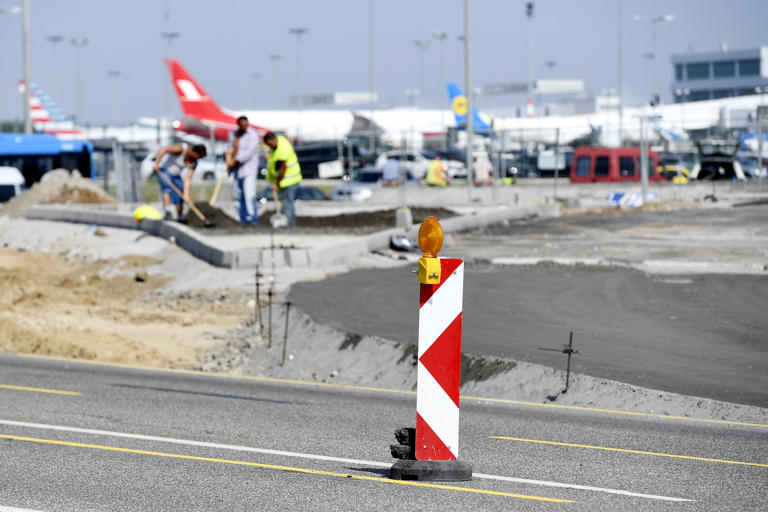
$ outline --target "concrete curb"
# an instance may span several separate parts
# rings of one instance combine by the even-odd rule
[[[217,267],[248,269],[272,264],[274,255],[274,265],[284,267],[311,267],[340,264],[375,250],[388,248],[391,235],[404,233],[403,229],[393,228],[358,237],[338,245],[310,248],[257,248],[253,247],[234,250],[222,250],[203,238],[193,229],[177,223],[147,219],[137,222],[131,213],[121,213],[83,206],[46,205],[28,207],[26,219],[93,224],[110,227],[140,230],[170,241],[197,258]],[[552,216],[553,206],[503,208],[486,213],[461,216],[440,220],[446,233],[458,232],[506,220],[519,219],[534,215]],[[419,225],[414,224],[406,233],[414,234]]]

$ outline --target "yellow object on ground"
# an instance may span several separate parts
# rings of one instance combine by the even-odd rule
[[[142,205],[134,210],[134,217],[137,222],[142,220],[146,218],[151,219],[160,220],[164,217],[159,211],[152,207],[148,205]]]

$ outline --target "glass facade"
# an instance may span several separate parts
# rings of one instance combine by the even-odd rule
[[[713,73],[715,78],[731,78],[735,77],[735,61],[717,61],[713,63]]]
[[[760,72],[760,59],[746,59],[744,60],[739,60],[738,63],[739,73],[739,77],[759,76]]]
[[[686,64],[686,73],[688,80],[706,79],[710,78],[710,67],[709,62],[704,62],[702,63],[692,63]]]
[[[684,79],[684,68],[682,64],[676,64],[675,67],[675,79],[678,81],[683,81]]]
[[[696,90],[692,91],[689,97],[689,101],[697,101],[706,100],[710,99],[710,90]]]
[[[719,89],[717,90],[713,90],[712,93],[712,98],[715,99],[725,98],[734,96],[734,90],[730,89]]]

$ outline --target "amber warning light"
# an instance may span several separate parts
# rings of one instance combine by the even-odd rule
[[[442,248],[443,242],[443,231],[438,218],[431,216],[421,223],[418,235],[418,240],[419,246],[423,253],[423,257],[419,258],[419,267],[418,271],[419,283],[424,284],[440,284],[440,260],[436,257]]]

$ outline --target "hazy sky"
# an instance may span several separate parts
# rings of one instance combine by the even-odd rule
[[[32,77],[67,113],[78,111],[77,50],[68,41],[74,37],[87,37],[90,43],[82,49],[82,121],[99,124],[111,121],[114,112],[119,122],[129,122],[140,116],[161,116],[170,82],[161,61],[165,50],[160,34],[164,30],[181,33],[172,45],[171,56],[180,60],[219,104],[231,108],[267,109],[288,107],[288,98],[297,90],[297,41],[287,28],[308,27],[300,46],[302,94],[369,89],[369,4],[374,6],[374,88],[385,105],[407,105],[406,89],[421,89],[424,75],[424,94],[417,104],[427,107],[448,107],[444,84],[440,83],[440,43],[432,37],[433,30],[446,29],[451,35],[443,44],[445,79],[463,84],[463,46],[456,36],[464,33],[464,0],[135,0],[31,0],[31,41]],[[657,75],[664,100],[671,101],[669,86],[673,71],[668,56],[690,50],[713,51],[726,42],[731,50],[768,44],[768,0],[623,0],[624,101],[637,104],[649,98],[651,87],[650,64],[641,54],[652,51],[650,24],[633,21],[633,15],[675,14],[675,21],[658,25]],[[535,78],[582,78],[590,92],[617,87],[618,0],[536,0],[532,28]],[[473,79],[476,85],[526,80],[528,28],[523,0],[473,0]],[[0,119],[21,118],[21,103],[15,84],[21,77],[21,15],[0,13]],[[525,99],[520,96],[478,97],[479,107],[520,106]],[[175,96],[169,93],[169,114],[178,117],[180,112]],[[427,38],[432,42],[422,55],[414,40]],[[55,46],[45,38],[52,35],[64,35],[66,40]],[[0,9],[19,5],[22,0],[0,0]],[[277,65],[269,59],[270,53],[283,56]],[[120,70],[120,78],[108,77],[107,70]],[[165,23],[164,4],[169,4],[169,20]]]

